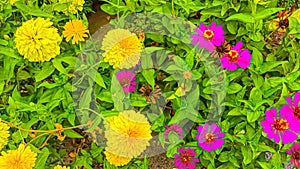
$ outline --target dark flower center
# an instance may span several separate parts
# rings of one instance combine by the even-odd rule
[[[120,80],[120,83],[122,87],[128,87],[130,84],[131,80],[128,78],[124,78]]]
[[[285,20],[281,20],[279,23],[279,27],[283,29],[284,29],[288,28],[289,24],[289,20],[287,19],[283,19]]]
[[[229,61],[234,63],[238,61],[238,57],[239,55],[237,51],[235,50],[230,50],[228,53],[228,55]]]
[[[210,40],[213,38],[214,34],[214,32],[208,29],[204,31],[204,37]]]
[[[297,117],[299,120],[300,118],[300,107],[298,107],[294,108],[294,110],[293,115]]]
[[[293,152],[292,157],[297,160],[300,160],[300,150]]]
[[[186,153],[181,154],[180,158],[183,163],[187,163],[191,161],[191,157],[190,154],[185,152]]]
[[[213,134],[209,133],[208,132],[205,136],[206,143],[207,141],[209,143],[214,141],[215,139]]]
[[[273,124],[273,128],[278,131],[283,131],[288,129],[289,125],[290,124],[286,121],[288,120],[282,119],[277,119],[273,121],[276,123]]]

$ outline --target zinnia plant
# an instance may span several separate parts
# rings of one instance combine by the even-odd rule
[[[263,131],[267,133],[267,137],[270,139],[274,139],[275,144],[280,142],[281,140],[283,144],[293,143],[298,137],[296,133],[300,131],[300,129],[296,123],[294,122],[292,114],[290,112],[286,111],[284,107],[282,107],[280,111],[280,115],[278,118],[277,111],[274,107],[269,110],[265,112],[266,116],[265,120],[261,121],[261,126],[263,127]]]
[[[0,123],[0,151],[6,144],[7,146],[8,140],[9,135],[10,137],[9,131],[8,131],[10,127],[6,124],[1,122]]]
[[[127,93],[132,92],[136,90],[135,85],[136,87],[136,77],[135,73],[129,70],[123,70],[121,71],[116,73],[116,76],[123,89],[126,94],[129,94]]]
[[[106,146],[106,152],[108,161],[112,164],[119,166],[127,164],[131,159],[140,155],[146,148],[149,144],[149,140],[152,138],[151,134],[150,125],[145,116],[133,110],[126,111],[120,112],[118,116],[114,116],[106,118],[105,129],[106,127],[105,136],[107,140]]]
[[[102,46],[101,49],[105,51],[103,55],[104,59],[104,61],[109,63],[109,64],[113,66],[114,69],[117,68],[123,69],[124,68],[128,69],[133,67],[137,65],[140,59],[140,54],[142,47],[142,43],[141,41],[136,34],[132,33],[128,30],[124,29],[113,29],[108,32],[105,36],[102,42]]]
[[[300,124],[300,109],[299,105],[300,97],[300,92],[297,92],[294,97],[294,99],[293,101],[291,97],[286,97],[286,101],[289,103],[282,106],[282,110],[285,112],[287,112],[293,116],[295,121],[295,123]]]
[[[213,150],[215,150],[222,147],[223,144],[225,143],[224,140],[225,133],[221,132],[220,127],[215,124],[211,124],[205,123],[204,126],[199,126],[198,129],[198,135],[196,135],[196,139],[198,140],[198,145],[203,149],[209,152]]]
[[[35,163],[37,154],[31,150],[29,146],[25,147],[25,145],[24,144],[20,144],[17,150],[8,150],[8,152],[1,152],[2,156],[0,156],[0,168],[3,169],[11,169],[9,168],[17,169],[21,169],[20,167],[22,166],[22,169],[31,169],[35,166]]]
[[[194,149],[188,148],[186,149],[183,147],[176,149],[178,150],[178,154],[174,154],[175,160],[173,165],[179,169],[192,169],[196,168],[196,164],[195,163],[199,162],[199,159],[194,157],[197,155]]]
[[[176,132],[174,133],[178,134],[179,138],[182,139],[183,139],[183,136],[181,136],[183,130],[182,129],[179,125],[175,124],[171,124],[170,126],[165,126],[166,130],[165,128],[164,134],[167,142],[168,140],[169,142],[169,136],[168,136],[170,132]]]
[[[52,58],[56,57],[60,52],[59,42],[61,41],[60,35],[58,34],[58,30],[51,25],[54,23],[49,20],[51,19],[36,18],[38,19],[32,19],[27,21],[23,23],[21,27],[18,28],[15,35],[16,39],[15,40],[18,51],[22,55],[31,62],[41,62],[48,61]]]
[[[65,30],[63,32],[64,37],[66,37],[66,41],[69,42],[72,38],[72,43],[74,44],[79,42],[80,41],[84,41],[84,38],[89,36],[86,34],[89,32],[86,28],[82,21],[80,20],[74,20],[72,21],[67,22],[65,26],[64,27]]]
[[[288,152],[286,153],[291,155],[290,159],[291,157],[290,163],[292,163],[295,167],[300,168],[300,145],[296,143],[294,143],[290,150],[285,151]]]
[[[210,52],[213,52],[215,48],[215,46],[221,46],[225,39],[224,37],[224,33],[223,29],[221,25],[217,26],[216,23],[217,22],[212,22],[211,26],[205,26],[201,21],[199,27],[194,29],[194,32],[197,34],[193,34],[191,35],[192,43],[193,45],[198,44],[198,48],[204,48]]]
[[[245,69],[250,66],[251,55],[248,49],[242,49],[243,44],[242,42],[238,42],[235,46],[231,47],[230,51],[220,58],[221,64],[222,62],[222,67],[225,68],[230,71],[236,70],[238,67],[238,66],[244,69]]]

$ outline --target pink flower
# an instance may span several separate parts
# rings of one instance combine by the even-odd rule
[[[132,92],[136,90],[135,85],[136,85],[135,78],[136,80],[136,76],[135,73],[134,73],[129,70],[123,70],[121,71],[116,73],[116,76],[123,89],[126,94],[130,92]]]
[[[206,123],[205,123],[203,127],[201,126],[198,127],[198,135],[196,135],[196,139],[199,141],[198,144],[203,149],[209,152],[213,150],[215,150],[222,147],[222,145],[226,142],[224,142],[223,138],[225,135],[224,133],[220,131],[220,127],[215,124],[208,125],[210,124]]]
[[[164,132],[164,136],[165,134],[166,141],[170,141],[169,140],[168,136],[171,131],[172,131],[178,134],[180,139],[183,139],[183,136],[181,136],[182,131],[183,131],[181,127],[179,125],[175,124],[171,124],[170,126],[165,126],[166,130]]]
[[[193,34],[190,36],[192,40],[192,43],[193,45],[198,44],[198,48],[204,48],[210,52],[213,52],[216,45],[217,46],[221,46],[225,39],[224,36],[224,32],[222,28],[222,26],[216,26],[216,22],[212,22],[212,25],[210,26],[205,26],[201,21],[199,27],[194,29],[194,32],[198,34]]]
[[[263,131],[267,133],[267,137],[270,139],[274,138],[274,143],[279,143],[281,139],[283,144],[293,143],[298,137],[296,133],[294,133],[300,130],[300,128],[297,129],[297,127],[293,120],[292,114],[288,112],[284,111],[283,106],[280,111],[280,117],[278,117],[277,112],[275,108],[271,108],[270,110],[266,111],[266,119],[262,121],[261,122],[261,126],[263,126]]]
[[[291,147],[291,150],[286,150],[287,154],[290,154],[291,156],[290,164],[291,162],[295,167],[300,168],[300,145],[296,144],[298,143],[293,143],[295,144]]]
[[[292,115],[295,121],[295,123],[300,124],[300,107],[298,106],[300,99],[300,92],[297,92],[294,97],[294,102],[290,97],[286,97],[286,102],[287,100],[288,104],[289,105],[285,104],[282,106],[283,111],[288,112]]]
[[[179,169],[192,169],[196,168],[196,164],[193,163],[199,162],[199,159],[197,158],[192,158],[197,155],[196,154],[194,150],[189,148],[186,149],[183,147],[179,148],[178,149],[179,154],[174,154],[175,159],[176,158],[174,162],[174,166],[178,168]]]
[[[231,50],[222,57],[220,59],[223,68],[225,68],[230,71],[235,70],[239,67],[236,66],[242,67],[241,68],[245,69],[250,66],[251,55],[248,49],[241,49],[243,45],[242,42],[238,42],[235,46],[231,48]]]

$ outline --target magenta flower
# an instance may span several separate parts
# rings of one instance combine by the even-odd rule
[[[297,92],[294,97],[294,102],[290,97],[286,97],[286,102],[287,100],[288,104],[289,105],[285,104],[282,106],[283,111],[288,112],[292,115],[294,119],[297,124],[300,124],[300,107],[298,106],[300,99],[300,92]]]
[[[206,123],[205,123],[203,127],[201,126],[198,127],[198,135],[196,135],[196,139],[199,141],[198,144],[203,149],[209,152],[213,150],[215,150],[222,147],[223,144],[225,143],[223,139],[225,135],[224,133],[220,131],[220,127],[215,124],[208,125],[210,124]]]
[[[174,162],[174,166],[178,168],[179,169],[192,169],[196,168],[196,162],[199,162],[199,159],[197,158],[192,158],[197,155],[196,154],[194,150],[189,148],[186,149],[183,147],[177,149],[179,153],[180,154],[174,154],[175,159],[176,158]]]
[[[250,66],[251,55],[248,49],[243,49],[242,51],[242,46],[243,46],[242,42],[237,42],[237,43],[233,48],[232,46],[231,50],[222,57],[220,59],[223,68],[225,68],[230,71],[238,69],[237,68],[237,66],[241,67],[241,68],[245,69]]]
[[[135,73],[134,73],[129,70],[123,70],[121,71],[116,73],[116,76],[123,89],[126,94],[130,92],[132,92],[136,90],[135,85],[136,85],[135,78],[136,80],[136,76]]]
[[[293,143],[295,144],[291,147],[291,150],[286,150],[287,154],[290,154],[291,156],[290,164],[291,162],[295,167],[300,168],[300,145],[296,144],[298,143]]]
[[[171,124],[170,126],[165,126],[166,130],[164,132],[164,136],[165,134],[166,141],[170,141],[169,140],[168,136],[171,131],[172,131],[178,134],[179,138],[182,139],[183,139],[183,136],[181,136],[183,130],[182,129],[179,125],[175,124]]]
[[[190,36],[192,40],[192,43],[193,45],[198,44],[198,48],[204,48],[210,52],[213,52],[216,45],[217,46],[221,46],[225,39],[224,36],[224,32],[222,28],[222,26],[216,26],[216,22],[212,22],[212,25],[210,26],[206,26],[201,22],[200,21],[200,26],[194,29],[194,32],[198,34],[193,34]]]
[[[261,126],[263,126],[263,131],[267,133],[267,137],[270,139],[274,138],[274,143],[279,143],[281,139],[283,144],[285,144],[294,142],[298,137],[296,133],[294,132],[298,132],[300,128],[297,129],[297,127],[293,120],[292,114],[286,111],[285,112],[283,106],[280,111],[280,117],[278,117],[277,112],[275,108],[271,108],[270,110],[266,111],[266,119],[262,121],[261,122]]]

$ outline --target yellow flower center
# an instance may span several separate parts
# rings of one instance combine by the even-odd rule
[[[207,133],[205,136],[206,143],[207,141],[209,143],[214,141],[214,135],[212,133]]]
[[[204,34],[204,37],[208,39],[212,39],[214,36],[214,32],[208,29],[206,30],[205,30],[203,34]]]
[[[228,53],[228,57],[230,62],[237,62],[238,61],[238,57],[239,55],[237,51],[235,50],[230,50]]]
[[[184,154],[181,154],[180,158],[183,163],[185,163],[190,162],[191,158],[190,154],[186,153],[182,153]]]
[[[286,121],[288,120],[282,119],[276,119],[275,121],[274,119],[274,124],[272,125],[275,130],[280,131],[280,132],[288,129],[289,125],[290,124]]]

